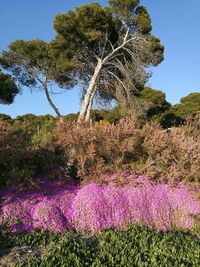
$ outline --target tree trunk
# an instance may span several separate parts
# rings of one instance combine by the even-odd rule
[[[96,82],[97,80],[102,67],[102,61],[99,57],[98,61],[97,65],[96,65],[94,73],[92,77],[89,85],[83,100],[79,116],[78,120],[79,122],[85,120],[86,120],[87,112],[88,112],[88,108],[91,109],[92,104],[94,97],[96,89]],[[90,115],[90,112],[89,113]]]
[[[90,121],[90,115],[93,103],[94,97],[96,93],[96,85],[95,88],[93,92],[90,97],[88,108],[86,114],[85,120],[88,122]]]
[[[54,104],[50,97],[47,86],[45,85],[44,84],[44,88],[47,99],[50,105],[53,109],[58,117],[61,118],[62,118],[62,116],[59,111],[58,109]]]

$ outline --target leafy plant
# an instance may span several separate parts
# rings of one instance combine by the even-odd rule
[[[105,267],[109,266],[126,267],[133,266],[137,267],[150,266],[154,267],[158,266],[181,267],[200,266],[199,249],[200,251],[200,240],[197,236],[193,235],[188,231],[179,231],[175,230],[167,233],[158,233],[152,230],[137,225],[128,227],[127,231],[120,231],[106,230],[101,232],[95,236],[81,237],[72,232],[63,235],[44,233],[34,233],[29,237],[11,237],[19,241],[12,242],[20,246],[31,245],[32,251],[36,246],[40,248],[40,252],[36,255],[29,254],[29,256],[19,258],[17,262],[8,266],[18,267],[29,266],[33,267],[44,266],[60,266],[71,267],[80,266]]]

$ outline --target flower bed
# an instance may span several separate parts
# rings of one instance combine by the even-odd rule
[[[0,218],[1,223],[8,223],[11,228],[12,232],[30,231],[36,229],[48,230],[55,232],[61,232],[67,229],[73,229],[79,232],[85,231],[92,232],[97,232],[100,230],[109,228],[118,229],[126,229],[129,224],[140,224],[161,231],[167,231],[175,228],[188,229],[194,226],[194,217],[200,213],[199,203],[195,197],[195,193],[182,184],[172,187],[164,183],[160,184],[151,184],[148,180],[141,176],[130,176],[132,183],[128,183],[122,186],[118,186],[111,182],[103,185],[94,183],[90,183],[81,187],[73,183],[56,181],[45,179],[41,180],[38,189],[16,193],[15,187],[2,191],[1,196],[3,200],[2,211]]]

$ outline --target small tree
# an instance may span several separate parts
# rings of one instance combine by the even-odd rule
[[[15,96],[19,93],[19,89],[10,75],[4,73],[0,71],[0,104],[9,104],[13,103]]]
[[[55,82],[54,76],[58,75],[55,67],[54,61],[48,48],[48,44],[41,40],[32,40],[30,41],[16,40],[9,45],[9,50],[1,52],[0,62],[1,66],[13,75],[20,85],[25,86],[31,88],[38,88],[44,90],[48,102],[55,112],[58,117],[62,117],[58,109],[53,102],[50,96],[50,90]],[[68,75],[68,71],[70,68],[69,64],[65,69],[66,71],[65,76],[61,78],[65,80],[65,88],[67,83],[70,79]]]
[[[163,113],[160,120],[162,125],[165,127],[178,126],[185,123],[186,122],[188,118],[193,117],[198,114],[200,114],[200,93],[196,92],[194,92],[180,99],[180,103],[171,106],[170,109]]]
[[[69,56],[74,65],[74,70],[73,74],[75,83],[81,83],[83,90],[83,97],[82,104],[79,116],[79,120],[89,120],[91,110],[95,96],[99,96],[105,99],[116,99],[128,103],[132,103],[135,95],[144,85],[148,78],[148,74],[146,72],[146,68],[150,65],[158,65],[163,59],[163,53],[164,49],[159,40],[151,35],[151,22],[150,17],[145,7],[139,5],[139,0],[109,0],[109,7],[102,7],[97,3],[81,6],[65,14],[61,14],[57,15],[54,22],[54,26],[58,34],[55,39],[51,44],[52,51],[59,56],[59,62],[67,63]],[[61,67],[60,71],[62,72],[62,64],[59,64]],[[67,52],[68,57],[64,57]]]
[[[176,115],[181,117],[184,119],[190,116],[195,115],[199,113],[200,113],[200,93],[194,92],[186,96],[182,98],[181,97],[180,104],[173,105],[172,109]]]
[[[167,102],[165,93],[159,90],[155,90],[149,87],[144,87],[140,94],[139,99],[144,102],[146,117],[150,119],[151,118],[155,117],[156,118],[169,109],[171,105],[169,102]]]

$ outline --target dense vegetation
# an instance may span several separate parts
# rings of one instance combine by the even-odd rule
[[[188,266],[199,266],[200,262],[199,254],[200,246],[200,242],[195,234],[187,231],[174,231],[166,233],[159,233],[140,226],[132,226],[125,232],[121,231],[105,230],[94,236],[79,236],[72,232],[68,232],[62,235],[58,234],[36,232],[33,234],[19,234],[12,237],[5,232],[1,235],[0,240],[1,249],[11,249],[14,247],[25,247],[26,249],[23,255],[14,261],[12,266],[18,267],[27,266],[64,266],[68,267],[75,266],[94,266],[98,267],[102,266],[137,266],[167,266],[171,267]]]
[[[150,16],[139,0],[110,0],[106,8],[97,3],[84,5],[64,14],[58,14],[53,22],[57,37],[48,43],[41,40],[15,40],[0,55],[0,65],[4,72],[0,71],[0,104],[11,104],[22,87],[44,90],[48,102],[58,117],[49,115],[39,116],[28,114],[14,118],[0,113],[0,256],[4,261],[4,256],[18,247],[21,256],[11,262],[9,266],[146,266],[200,266],[200,244],[199,235],[200,207],[199,203],[200,167],[200,93],[192,93],[181,99],[180,104],[172,105],[168,103],[163,92],[145,86],[150,75],[147,71],[149,66],[156,66],[162,62],[164,49],[159,39],[153,36]],[[71,89],[80,84],[82,89],[82,105],[79,113],[62,116],[52,100],[49,89],[55,84],[62,89]],[[117,103],[113,109],[92,109],[94,101],[102,103]]]
[[[141,126],[135,117],[126,117],[113,124],[101,119],[96,121],[92,127],[85,123],[77,124],[72,118],[61,121],[51,116],[37,116],[29,114],[14,119],[2,115],[0,132],[1,182],[1,225],[7,224],[8,234],[1,228],[1,245],[4,252],[5,237],[8,247],[22,246],[18,238],[19,234],[13,236],[10,231],[14,233],[22,232],[26,241],[34,252],[28,258],[23,256],[20,263],[15,266],[26,266],[28,259],[30,266],[44,266],[48,261],[51,266],[64,266],[70,262],[70,266],[91,266],[120,266],[126,262],[134,266],[157,265],[164,260],[168,266],[198,266],[199,226],[199,206],[198,197],[200,176],[199,175],[200,158],[199,153],[200,136],[199,129],[199,116],[191,117],[181,126],[165,130],[156,123],[152,121]],[[49,233],[45,242],[45,234],[31,234],[30,230],[39,229],[57,232],[73,229],[81,234],[90,232],[97,233],[102,229],[110,228],[129,231],[123,233],[112,231],[100,232],[91,244],[70,233],[62,238],[57,234]],[[158,231],[158,233],[142,228],[133,228],[128,230],[129,223],[139,224]],[[196,237],[188,232],[181,232],[184,229],[191,229]],[[23,231],[30,232],[24,236]],[[172,246],[172,241],[178,244]],[[135,241],[138,246],[132,246]],[[123,248],[127,251],[124,256]],[[172,251],[177,254],[172,255]]]
[[[55,118],[48,115],[39,117],[29,114],[19,117],[14,120],[6,116],[2,116],[0,132],[1,184],[2,186],[11,182],[26,182],[30,185],[31,178],[39,174],[52,173],[52,169],[54,165],[58,165],[62,167],[65,173],[84,183],[87,181],[98,181],[101,174],[112,172],[118,172],[129,171],[133,173],[143,174],[155,182],[167,181],[171,184],[176,184],[177,181],[183,181],[190,185],[198,185],[200,179],[199,172],[200,161],[199,150],[199,115],[187,119],[186,123],[179,127],[174,127],[165,131],[157,122],[149,122],[142,126],[135,117],[126,117],[113,124],[99,118],[105,111],[94,111],[94,115],[97,119],[92,128],[85,124],[78,124],[72,121],[74,117],[66,116],[67,121],[60,122]],[[108,117],[109,112],[105,113]]]
[[[190,189],[182,184],[177,184],[175,188],[165,184],[152,184],[148,180],[141,176],[135,176],[125,173],[123,177],[115,174],[102,177],[106,183],[102,185],[93,182],[83,186],[70,182],[69,178],[65,177],[64,181],[57,181],[49,179],[40,178],[37,182],[37,188],[31,190],[26,188],[16,194],[15,187],[10,186],[8,190],[3,190],[1,194],[3,202],[0,218],[0,223],[6,223],[12,232],[21,232],[25,231],[29,232],[36,229],[48,230],[55,232],[62,232],[68,229],[72,229],[78,232],[90,232],[94,233],[100,230],[109,228],[116,229],[126,229],[129,224],[141,223],[140,224],[159,231],[168,231],[175,228],[180,229],[189,229],[196,225],[195,219],[199,214],[200,210],[198,201],[195,197],[195,191]],[[126,182],[126,185],[116,185],[116,180],[120,183]]]

